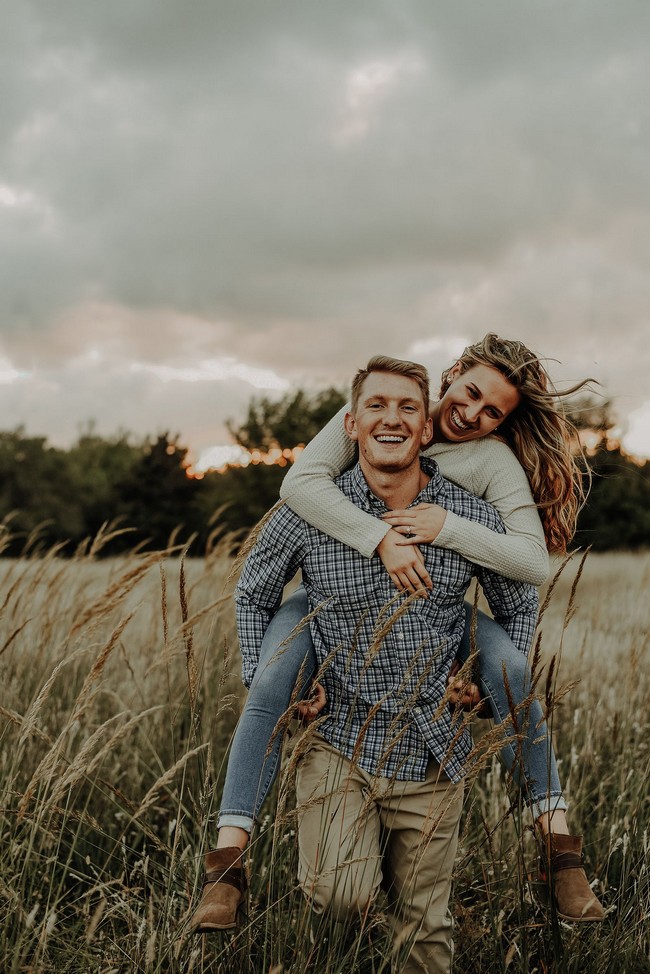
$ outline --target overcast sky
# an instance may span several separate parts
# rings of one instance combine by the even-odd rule
[[[2,0],[0,82],[0,429],[25,424],[27,431],[67,446],[90,419],[104,435],[124,427],[138,434],[176,431],[195,454],[228,440],[223,420],[240,417],[252,395],[278,396],[291,387],[342,384],[376,351],[419,359],[437,374],[464,345],[491,330],[521,340],[550,359],[549,370],[562,382],[595,375],[629,427],[628,447],[650,456],[650,113],[649,4],[640,0],[293,0],[20,0]]]

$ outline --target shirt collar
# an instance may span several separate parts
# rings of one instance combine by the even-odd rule
[[[447,482],[441,475],[437,462],[429,457],[420,456],[421,469],[431,478],[409,506],[422,502],[429,503],[437,503],[439,498],[446,496],[447,492]],[[350,481],[353,492],[359,499],[361,507],[373,513],[384,513],[387,509],[385,503],[372,492],[362,472],[361,466],[358,462],[350,471]]]

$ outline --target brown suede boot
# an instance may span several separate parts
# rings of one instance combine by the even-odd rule
[[[573,836],[551,833],[542,840],[544,844],[544,853],[539,862],[540,880],[550,888],[554,897],[558,916],[563,919],[575,922],[591,922],[603,920],[605,910],[589,886],[583,866],[582,851],[582,836]]]
[[[190,921],[190,925],[194,933],[199,933],[230,929],[237,925],[237,912],[243,900],[246,889],[246,877],[242,861],[243,851],[236,847],[228,847],[206,853],[205,862],[205,873],[202,898]]]

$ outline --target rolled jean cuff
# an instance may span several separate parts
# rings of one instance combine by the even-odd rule
[[[556,811],[567,811],[567,806],[566,802],[561,794],[552,794],[552,795],[537,799],[529,803],[534,819],[536,820],[545,814],[550,814]]]
[[[219,815],[217,824],[217,828],[228,827],[236,827],[245,830],[250,834],[253,828],[254,820],[250,817],[244,814],[230,813],[226,812]]]

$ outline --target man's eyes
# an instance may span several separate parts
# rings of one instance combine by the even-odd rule
[[[373,410],[385,408],[386,404],[377,402],[367,404],[367,409]],[[410,412],[416,412],[417,410],[415,406],[410,404],[403,404],[400,408],[405,411]]]

